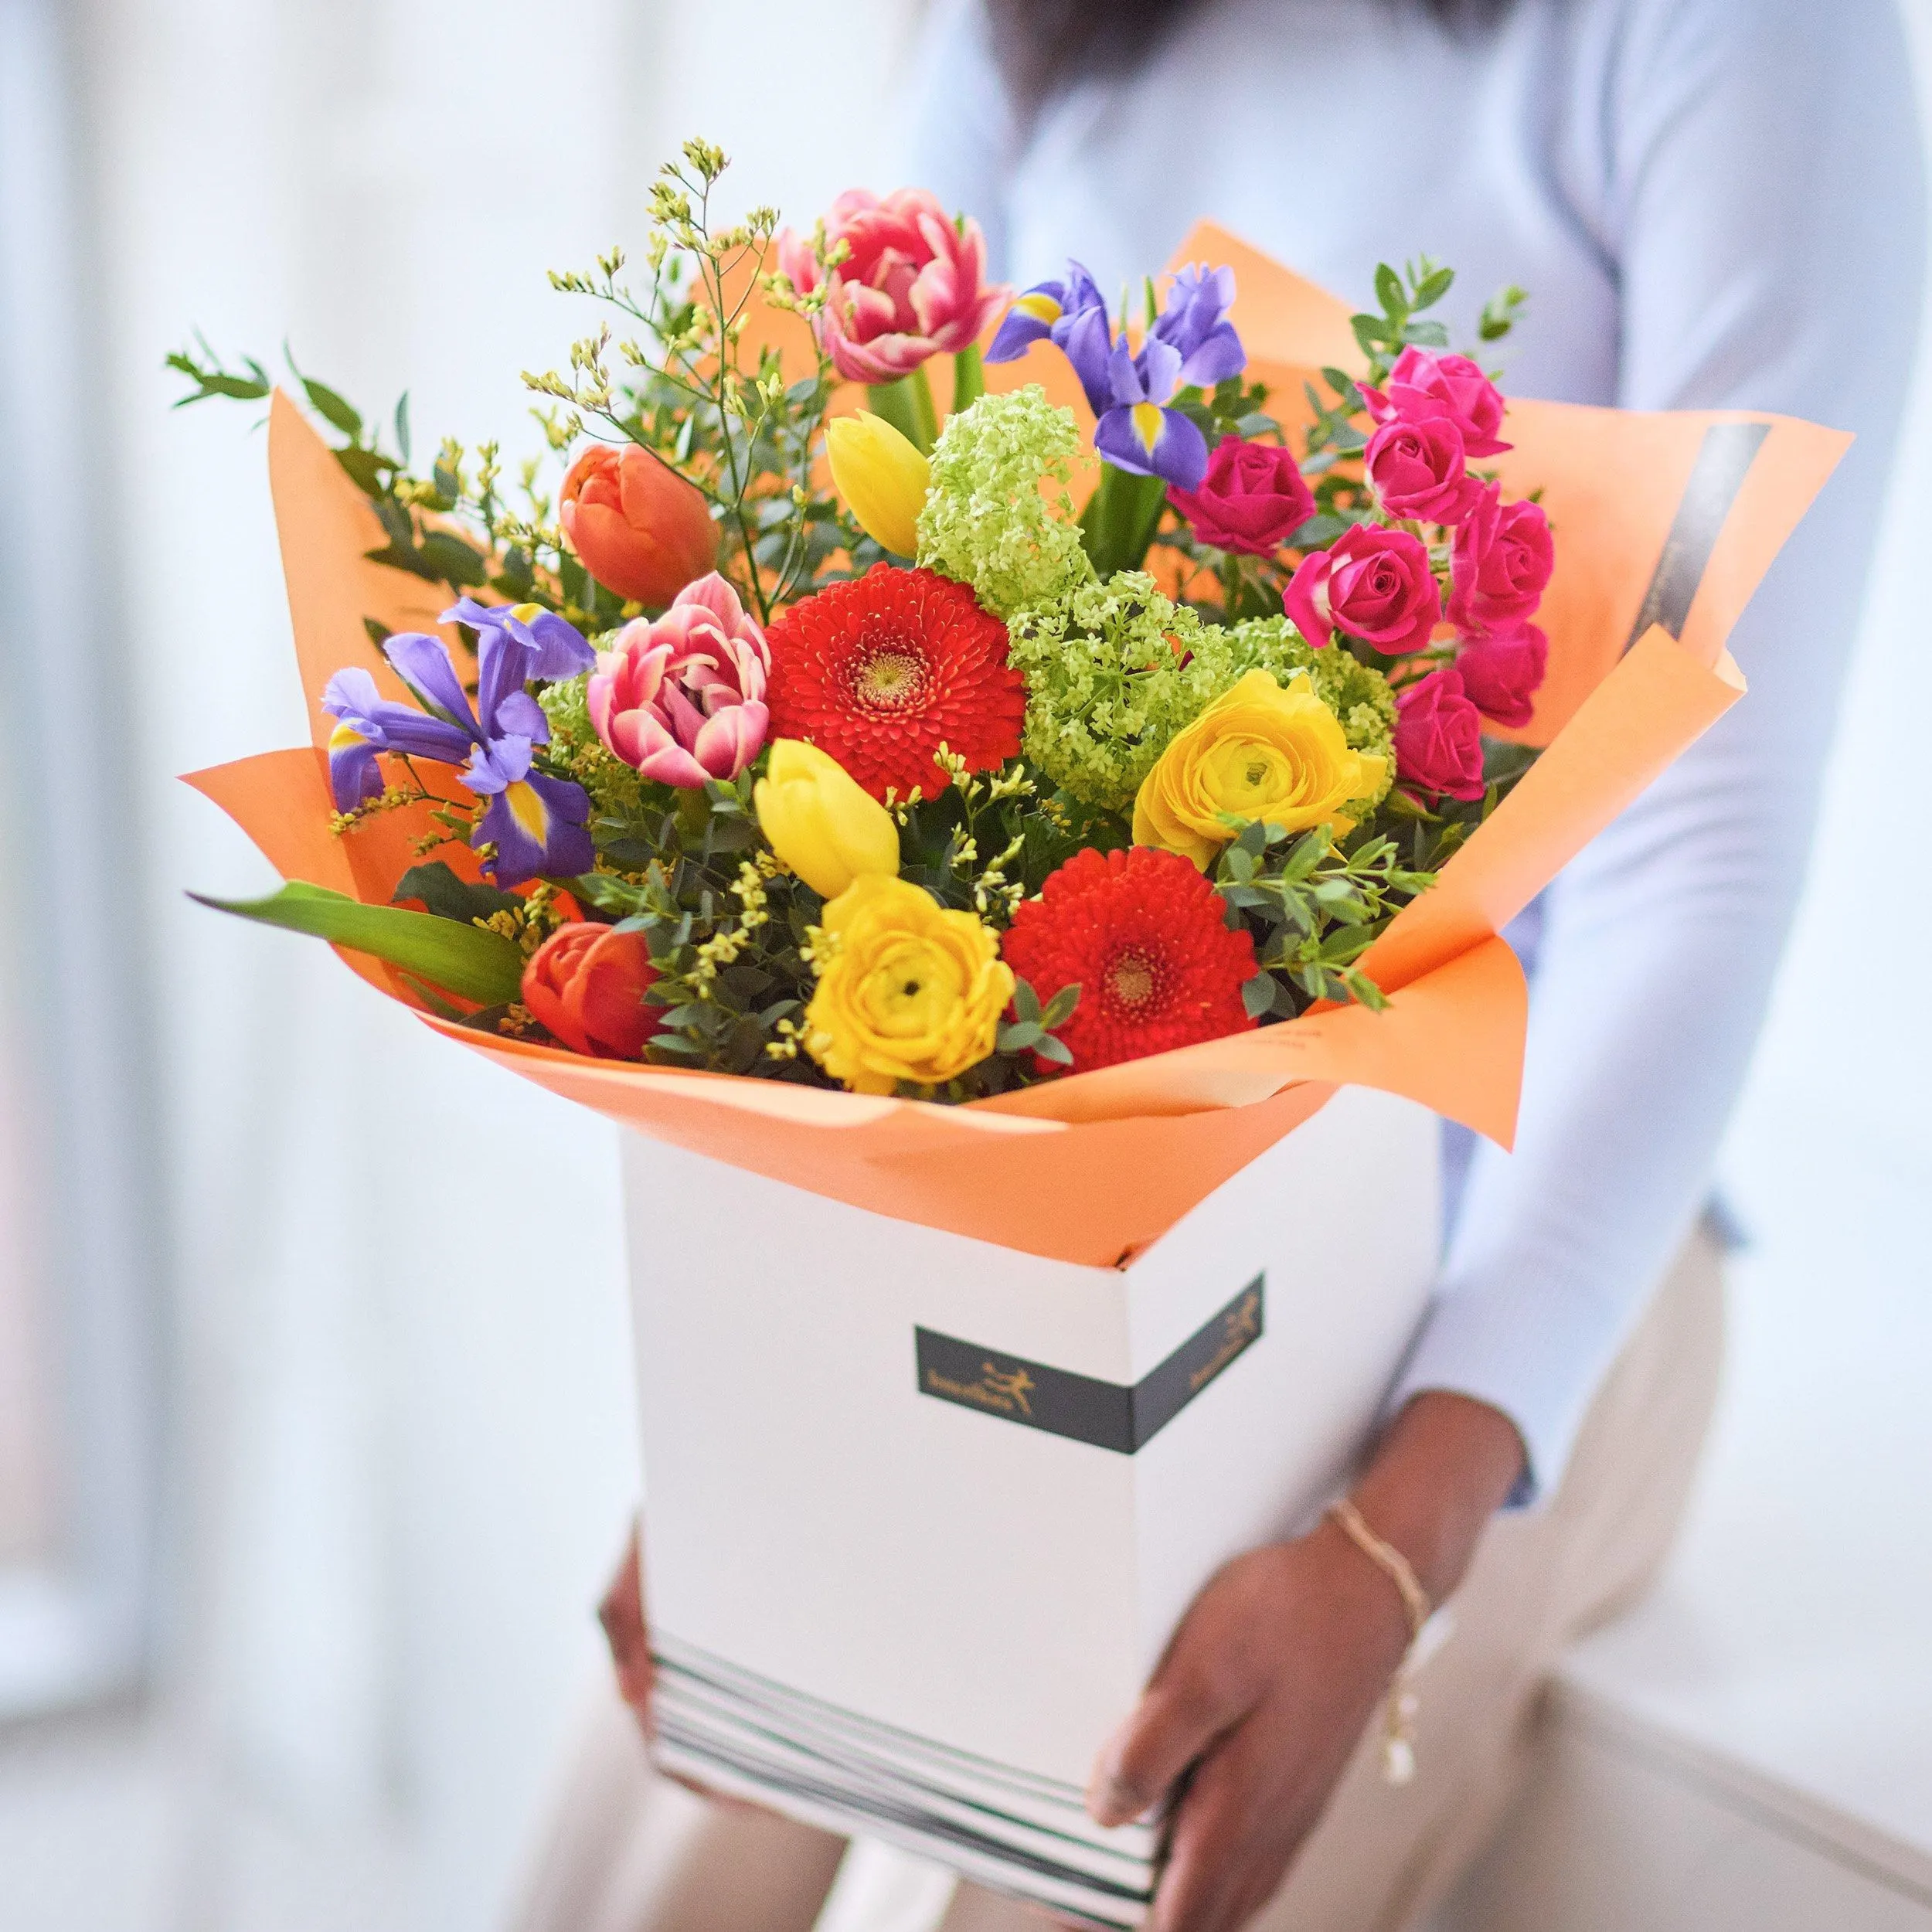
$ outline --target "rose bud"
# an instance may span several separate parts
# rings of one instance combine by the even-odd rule
[[[1458,532],[1453,552],[1450,615],[1458,628],[1473,635],[1519,629],[1536,614],[1554,571],[1554,542],[1546,515],[1539,505],[1525,500],[1502,504],[1499,485],[1492,483]]]
[[[1397,719],[1393,736],[1399,782],[1420,791],[1470,801],[1481,798],[1485,791],[1480,715],[1465,694],[1461,676],[1452,668],[1433,672],[1397,693]]]
[[[1223,437],[1213,452],[1200,486],[1193,492],[1169,488],[1169,500],[1188,521],[1198,539],[1221,549],[1257,556],[1271,554],[1315,513],[1315,501],[1291,452],[1284,447],[1248,441],[1232,434]]]
[[[1483,496],[1483,485],[1468,473],[1465,447],[1459,429],[1448,419],[1437,418],[1417,422],[1392,421],[1377,430],[1368,444],[1365,456],[1366,474],[1385,512],[1393,517],[1441,526],[1457,526],[1475,509]]]
[[[900,863],[899,830],[890,813],[868,793],[828,753],[800,740],[781,739],[774,743],[767,775],[755,787],[754,804],[760,828],[775,855],[828,902],[840,896],[857,876],[897,876]]]
[[[1426,546],[1411,533],[1370,526],[1354,526],[1327,551],[1313,553],[1303,561],[1283,596],[1286,613],[1311,646],[1326,646],[1336,628],[1362,640],[1385,655],[1400,656],[1427,646],[1441,616],[1441,597]]]
[[[835,487],[863,530],[886,550],[903,557],[913,558],[917,552],[917,521],[929,491],[930,469],[927,458],[896,428],[875,414],[862,411],[831,422],[827,431],[827,454]]]
[[[582,920],[563,927],[548,938],[523,969],[521,1002],[559,1040],[579,1053],[634,1060],[662,1022],[664,1009],[647,1003],[644,995],[657,978],[644,934]]]
[[[1474,361],[1464,355],[1436,353],[1410,345],[1404,349],[1392,368],[1386,392],[1364,386],[1362,393],[1372,420],[1379,425],[1397,420],[1414,423],[1440,417],[1454,423],[1462,436],[1468,456],[1475,459],[1505,453],[1512,447],[1498,438],[1507,406],[1501,393]]]
[[[681,589],[710,570],[717,554],[718,534],[702,493],[656,457],[633,444],[619,451],[601,444],[587,450],[571,465],[561,488],[560,514],[563,528],[579,559],[595,580],[621,597],[653,607],[668,604]]]
[[[1548,641],[1544,631],[1532,624],[1516,631],[1481,638],[1464,645],[1453,667],[1461,678],[1467,696],[1485,717],[1508,729],[1519,729],[1531,721],[1535,695],[1543,684],[1547,667]]]

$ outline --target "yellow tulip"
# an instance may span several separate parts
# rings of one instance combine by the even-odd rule
[[[754,805],[760,826],[775,855],[823,897],[835,900],[861,876],[896,876],[900,860],[899,831],[890,814],[855,782],[836,760],[817,747],[795,740],[774,741],[766,776],[755,787]]]
[[[1306,673],[1296,675],[1284,690],[1265,670],[1250,671],[1175,736],[1141,784],[1135,801],[1133,833],[1136,842],[1182,853],[1204,871],[1235,834],[1226,819],[1267,821],[1293,832],[1325,824],[1345,828],[1347,805],[1374,796],[1385,774],[1385,760],[1349,747],[1340,721],[1315,694]]]
[[[828,454],[835,485],[863,530],[887,550],[901,556],[913,557],[917,551],[917,522],[930,486],[930,465],[927,457],[897,429],[876,415],[863,411],[833,420],[828,428]]]
[[[955,1078],[993,1052],[1001,1016],[1013,998],[1013,972],[999,957],[998,936],[971,912],[943,909],[928,893],[907,881],[875,876],[862,876],[825,910],[821,977],[804,1017],[804,1043],[815,1060],[849,1089],[862,1094],[890,1094],[901,1080],[931,1087]]]

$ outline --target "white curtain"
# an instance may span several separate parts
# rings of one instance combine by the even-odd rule
[[[408,386],[418,450],[447,433],[536,448],[517,373],[556,362],[594,321],[543,278],[622,239],[635,247],[656,160],[699,131],[735,152],[741,199],[779,200],[808,221],[840,188],[872,176],[902,29],[896,5],[754,4],[713,9],[588,0],[533,9],[503,0],[89,0],[78,9],[88,79],[88,150],[100,200],[109,437],[90,457],[94,500],[127,573],[126,631],[158,973],[176,1275],[174,1675],[206,1818],[182,1883],[198,1923],[226,1923],[237,1849],[221,1821],[257,1798],[323,1838],[359,1821],[391,1820],[415,1902],[395,1922],[473,1932],[500,1909],[563,1726],[600,1660],[591,1613],[638,1488],[611,1131],[431,1037],[309,943],[223,920],[185,902],[183,887],[240,893],[270,876],[244,840],[175,774],[304,737],[266,489],[263,440],[243,407],[208,403],[175,417],[161,357],[199,325],[222,350],[275,356],[285,335],[303,366],[377,410]]]

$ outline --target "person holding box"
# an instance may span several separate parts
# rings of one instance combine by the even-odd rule
[[[1394,1932],[1440,1901],[1499,1821],[1524,1770],[1531,1702],[1560,1649],[1641,1592],[1668,1546],[1710,1413],[1722,1345],[1718,1253],[1699,1212],[1796,901],[1917,330],[1923,267],[1923,172],[1902,32],[1889,0],[1139,0],[1101,9],[1072,0],[952,0],[929,24],[909,175],[985,225],[992,272],[1023,284],[1055,271],[1071,241],[1104,287],[1164,257],[1196,217],[1209,216],[1318,281],[1345,288],[1367,249],[1451,259],[1477,290],[1510,281],[1532,291],[1509,378],[1516,393],[1645,410],[1768,410],[1856,431],[1859,442],[1737,629],[1733,648],[1752,688],[1742,703],[1580,857],[1511,934],[1531,972],[1532,1018],[1516,1150],[1453,1138],[1447,1157],[1455,1205],[1437,1289],[1349,1502],[1305,1536],[1240,1557],[1209,1583],[1094,1770],[1090,1808],[1113,1825],[1177,1798],[1169,1857],[1149,1923],[1162,1932]],[[820,1909],[842,1849],[832,1836],[741,1808],[686,1806],[607,1739],[590,1749],[520,1926],[555,1932],[804,1932]],[[634,1562],[625,1563],[604,1611],[625,1697],[645,1711],[651,1673]],[[1427,1614],[1447,1603],[1454,1631],[1413,1673],[1413,1764],[1372,1722]],[[947,1932],[1042,1923],[1031,1910],[962,1884],[943,1920]]]

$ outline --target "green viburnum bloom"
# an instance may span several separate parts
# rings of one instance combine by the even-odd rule
[[[1066,488],[1080,440],[1071,410],[1053,406],[1036,384],[1009,394],[986,394],[948,421],[931,455],[929,493],[918,520],[917,563],[971,587],[987,608],[1005,620],[1021,608],[1058,600],[1094,577]],[[1053,499],[1042,492],[1043,480],[1060,486]]]
[[[1133,571],[1082,586],[1066,597],[1016,613],[1011,622],[1012,660],[1026,678],[1029,696],[1022,754],[1068,793],[1101,811],[1127,811],[1143,779],[1173,736],[1234,680],[1226,632],[1163,595],[1148,574]]]
[[[1393,734],[1396,717],[1396,700],[1384,676],[1337,645],[1317,650],[1310,646],[1285,617],[1244,620],[1224,633],[1230,660],[1230,682],[1254,668],[1268,670],[1284,688],[1293,675],[1307,672],[1316,694],[1338,718],[1349,747],[1383,758],[1384,778],[1374,795],[1359,803],[1352,815],[1359,820],[1386,797],[1394,780]]]
[[[642,784],[636,771],[615,757],[602,744],[588,716],[587,697],[589,673],[543,686],[537,699],[550,723],[551,743],[539,753],[546,768],[581,783],[591,800],[594,815],[631,818],[642,811]]]

